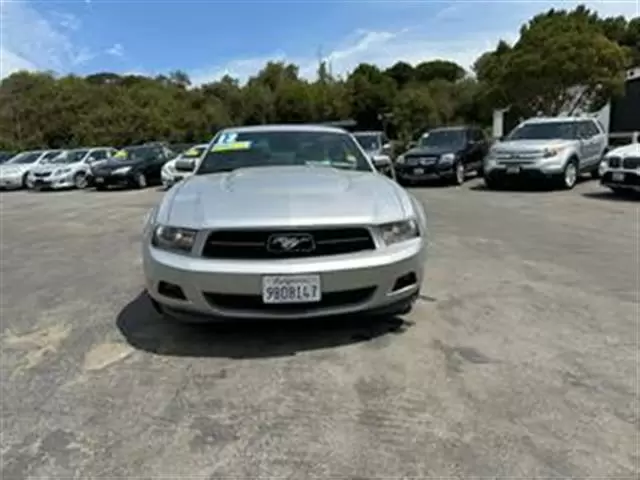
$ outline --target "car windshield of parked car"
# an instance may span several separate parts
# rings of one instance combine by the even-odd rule
[[[182,153],[177,157],[187,159],[199,158],[203,153],[207,146],[197,146],[199,147],[194,147],[190,148]]]
[[[380,137],[374,134],[354,134],[354,136],[358,142],[365,151],[370,151],[377,150],[381,148]]]
[[[578,138],[577,133],[577,122],[541,122],[539,123],[531,123],[523,125],[515,129],[511,134],[507,136],[506,140],[542,140],[565,139],[573,140]]]
[[[85,157],[89,150],[85,149],[83,150],[72,150],[63,152],[58,155],[52,159],[50,163],[55,164],[67,164],[79,162]]]
[[[442,130],[438,131],[433,131],[422,137],[419,144],[419,147],[458,147],[464,144],[465,140],[465,132],[462,130]]]
[[[42,152],[23,152],[13,157],[13,158],[6,162],[6,165],[10,165],[29,164],[33,163],[38,160]]]
[[[157,155],[158,151],[158,147],[142,146],[138,146],[134,147],[127,147],[118,151],[111,157],[117,161],[140,161],[149,159]]]
[[[256,130],[241,132],[225,131],[218,137],[201,162],[196,172],[198,175],[232,171],[239,168],[281,166],[321,166],[360,171],[372,171],[372,167],[351,136],[345,133],[321,131],[278,131]]]

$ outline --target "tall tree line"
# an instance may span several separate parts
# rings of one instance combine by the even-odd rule
[[[513,45],[502,42],[476,60],[471,73],[449,60],[434,60],[413,66],[401,61],[384,70],[370,64],[361,64],[344,78],[331,76],[325,64],[320,64],[315,81],[300,78],[297,65],[270,61],[243,85],[229,76],[194,88],[187,75],[180,71],[154,78],[105,72],[86,76],[57,76],[52,73],[15,73],[0,82],[0,148],[18,149],[91,145],[125,145],[160,139],[176,143],[205,141],[221,127],[243,124],[323,122],[353,118],[361,128],[378,129],[383,121],[390,133],[404,141],[431,127],[462,122],[489,126],[493,109],[512,105],[526,115],[539,113],[556,114],[565,105],[570,87],[582,86],[582,101],[596,108],[623,90],[625,68],[640,64],[640,17],[629,21],[622,17],[603,18],[581,6],[573,10],[550,10],[534,17],[521,27],[519,40]]]

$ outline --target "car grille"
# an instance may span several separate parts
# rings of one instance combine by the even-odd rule
[[[640,157],[628,157],[623,159],[623,168],[626,169],[636,169],[640,167]]]
[[[46,178],[50,176],[51,174],[51,172],[36,172],[35,174],[34,172],[34,177],[39,178]]]
[[[414,156],[410,157],[405,157],[405,161],[408,166],[418,166],[423,165],[423,166],[432,164],[438,160],[438,156]]]
[[[327,228],[327,229],[297,230],[224,230],[212,232],[208,237],[201,255],[206,258],[227,259],[273,259],[315,257],[344,254],[375,249],[375,244],[369,230],[365,228]],[[269,238],[274,235],[287,235],[290,234],[310,234],[316,247],[302,251],[288,251],[272,252],[267,247]]]
[[[621,162],[621,158],[617,157],[609,157],[608,160],[608,164],[610,168],[620,168]]]
[[[280,312],[285,313],[305,312],[311,309],[319,309],[336,308],[359,304],[365,302],[375,293],[376,287],[366,287],[363,288],[334,292],[323,293],[321,300],[318,302],[314,302],[283,304],[264,304],[260,295],[247,295],[216,293],[212,293],[204,292],[203,294],[208,303],[216,308],[235,310],[270,312],[276,313]]]

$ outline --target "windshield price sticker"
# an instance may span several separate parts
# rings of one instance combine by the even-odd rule
[[[225,145],[233,143],[235,143],[236,140],[238,135],[236,132],[227,132],[222,134],[216,143],[216,145]]]
[[[127,157],[127,153],[125,150],[121,150],[117,152],[112,156],[115,158],[125,158]]]
[[[235,151],[248,150],[251,148],[252,142],[248,141],[242,142],[236,142],[225,144],[218,144],[214,145],[211,151],[213,152],[230,151]]]
[[[193,148],[184,153],[184,157],[197,157],[201,154],[200,153],[197,149]]]

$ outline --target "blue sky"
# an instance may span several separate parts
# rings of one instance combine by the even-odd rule
[[[371,62],[385,68],[399,59],[413,63],[436,58],[447,58],[468,68],[478,55],[494,46],[499,39],[515,41],[520,25],[534,14],[552,7],[571,7],[583,2],[605,15],[624,15],[630,18],[640,13],[637,0],[624,0],[603,2],[547,1],[448,1],[284,0],[280,1],[242,0],[228,1],[206,0],[0,0],[0,78],[21,69],[83,74],[101,71],[125,73],[158,74],[178,69],[186,71],[196,83],[210,81],[228,73],[243,80],[255,73],[270,59],[290,61],[299,65],[303,75],[312,79],[320,55],[329,59],[335,74],[346,74],[360,62]]]

